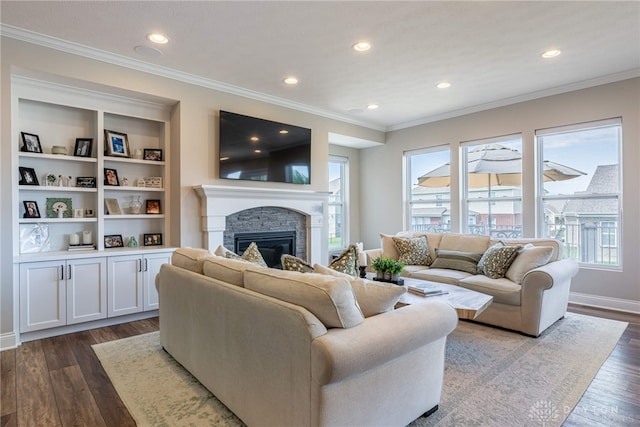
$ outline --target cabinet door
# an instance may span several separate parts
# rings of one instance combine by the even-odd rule
[[[107,305],[106,258],[89,258],[68,261],[67,268],[65,273],[67,281],[67,324],[71,324],[107,318]]]
[[[165,263],[170,263],[171,257],[171,253],[160,253],[154,254],[146,255],[144,259],[144,307],[144,311],[158,309],[159,307],[158,293],[155,284],[155,276],[159,273],[161,265]]]
[[[142,311],[143,307],[143,289],[142,260],[140,256],[119,256],[115,257],[108,257],[107,263],[108,269],[107,277],[108,285],[108,316],[111,317],[134,313]]]
[[[66,325],[66,288],[64,276],[65,266],[64,262],[49,261],[45,262],[25,263],[20,265],[20,332],[27,332]]]

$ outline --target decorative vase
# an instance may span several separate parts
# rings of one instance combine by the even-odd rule
[[[392,275],[391,274],[390,272],[384,272],[384,279],[387,280],[391,280]]]
[[[130,205],[130,210],[132,214],[139,214],[141,210],[142,205],[141,198],[140,196],[136,196],[138,197],[133,199]]]
[[[381,271],[376,271],[376,278],[379,279],[384,279],[384,273]]]
[[[133,236],[132,235],[129,239],[127,246],[130,247],[138,247],[138,243],[135,237]]]
[[[397,282],[399,278],[399,275],[397,274],[391,274],[391,279],[393,282]]]

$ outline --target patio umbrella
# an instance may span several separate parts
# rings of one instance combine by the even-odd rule
[[[478,147],[468,153],[468,187],[477,188],[496,186],[521,186],[521,166],[522,156],[519,151],[505,147],[499,144],[486,144]],[[554,162],[544,160],[543,167],[544,181],[560,181],[572,179],[586,174],[582,171]],[[450,183],[450,164],[447,163],[423,175],[418,178],[418,185],[426,187],[448,187]]]

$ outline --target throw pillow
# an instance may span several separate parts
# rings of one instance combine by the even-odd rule
[[[244,283],[246,288],[277,299],[303,307],[314,315],[328,328],[348,328],[356,326],[364,321],[364,317],[358,306],[348,279],[324,275],[271,269],[255,269],[247,269],[244,274]]]
[[[501,242],[495,244],[487,249],[478,263],[477,270],[488,277],[494,279],[503,278],[517,255],[522,246],[506,246]]]
[[[268,267],[262,256],[255,242],[251,242],[250,244],[241,256],[239,256],[233,252],[229,251],[224,254],[226,258],[236,259],[240,259],[254,263],[259,265],[263,267]]]
[[[359,273],[358,262],[358,254],[356,245],[352,244],[329,264],[329,268],[331,268],[337,271],[348,274],[351,276],[357,277]]]
[[[402,237],[394,237],[392,238],[400,255],[399,256],[398,260],[406,265],[423,265],[428,266],[432,264],[432,260],[427,243],[427,240],[425,236],[421,236],[412,238]]]
[[[216,256],[205,259],[203,265],[203,272],[206,276],[239,286],[244,287],[244,271],[248,268],[256,268],[256,264],[240,259],[231,259],[224,257]]]
[[[203,273],[203,260],[213,255],[206,249],[186,247],[182,248],[178,248],[172,255],[171,263],[176,266],[201,274]]]
[[[436,248],[436,258],[433,262],[430,267],[435,268],[449,269],[461,271],[473,274],[477,274],[477,265],[483,254],[481,253],[446,250]]]
[[[288,254],[283,254],[281,257],[282,270],[295,271],[305,273],[314,271],[313,267],[305,261],[295,256]]]
[[[527,272],[533,269],[547,264],[550,260],[553,254],[553,247],[549,246],[536,246],[528,244],[523,248],[521,249],[513,262],[507,271],[505,277],[518,284],[521,284],[524,276]]]

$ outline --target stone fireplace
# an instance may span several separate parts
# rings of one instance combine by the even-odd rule
[[[314,263],[327,264],[328,254],[326,214],[329,193],[301,190],[290,190],[203,185],[194,187],[201,200],[201,216],[205,247],[213,252],[220,244],[232,250],[236,249],[233,235],[237,233],[281,231],[296,231],[295,255]]]

